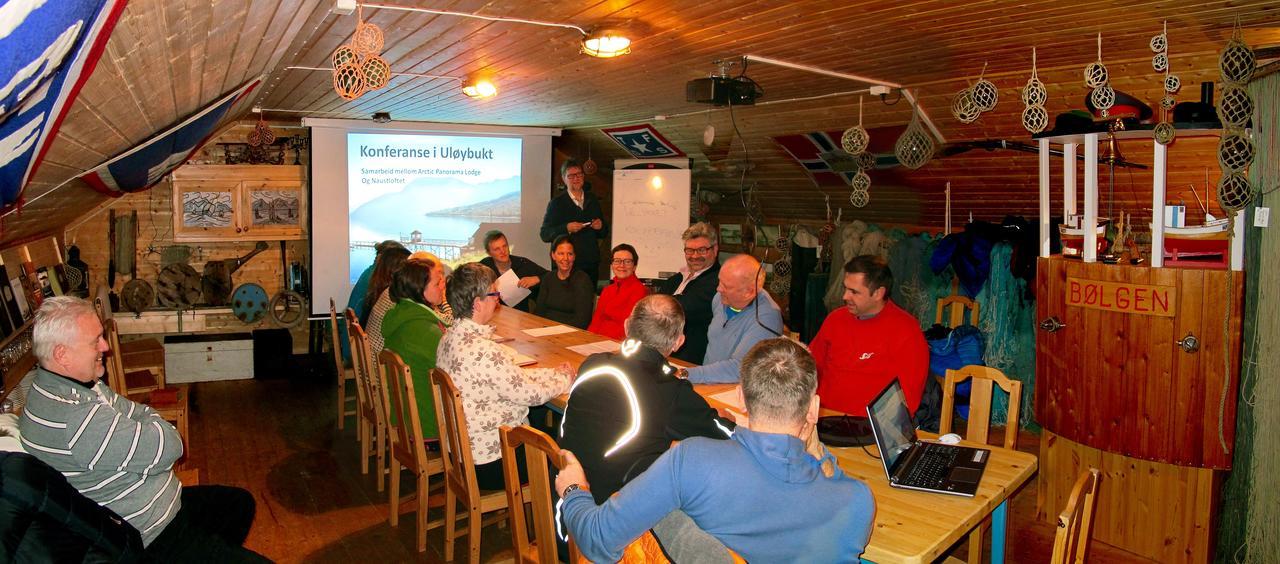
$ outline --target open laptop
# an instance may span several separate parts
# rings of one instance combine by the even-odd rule
[[[918,441],[915,426],[907,407],[904,393],[896,377],[867,407],[868,418],[880,453],[880,457],[891,487],[917,490],[972,497],[977,489],[990,455],[990,450]]]

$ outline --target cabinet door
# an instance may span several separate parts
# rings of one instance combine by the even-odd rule
[[[192,179],[188,180],[174,180],[174,240],[180,242],[192,242],[222,240],[236,237],[240,232],[238,221],[240,201],[238,197],[240,182],[236,180],[210,179]]]
[[[302,239],[305,234],[306,200],[305,193],[299,182],[286,180],[247,180],[242,183],[242,212],[240,218],[243,236],[254,240],[269,239]]]

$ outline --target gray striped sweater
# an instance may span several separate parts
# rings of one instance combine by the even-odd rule
[[[183,446],[177,430],[149,407],[119,396],[100,380],[90,388],[40,367],[36,376],[19,424],[23,446],[27,451],[63,474],[72,486],[86,496],[123,517],[141,533],[144,545],[150,544],[179,511],[181,485],[172,467],[183,452]]]

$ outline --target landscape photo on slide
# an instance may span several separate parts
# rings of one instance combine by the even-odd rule
[[[497,224],[517,224],[521,218],[521,139],[514,138],[420,135],[348,134],[350,279],[353,283],[374,260],[374,244],[388,239],[399,241],[412,251],[425,250],[448,262],[479,252],[483,232]]]

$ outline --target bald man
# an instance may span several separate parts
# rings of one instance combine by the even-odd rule
[[[736,383],[739,379],[739,366],[742,359],[756,342],[783,335],[783,325],[780,308],[763,289],[764,274],[759,261],[750,255],[738,254],[724,262],[719,272],[719,284],[711,306],[713,316],[707,334],[708,343],[702,366],[680,371],[693,383]]]

